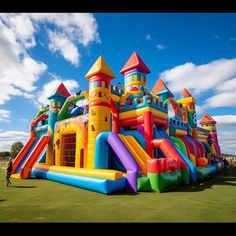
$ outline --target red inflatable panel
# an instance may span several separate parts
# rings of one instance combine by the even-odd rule
[[[161,173],[163,172],[161,166],[161,159],[165,159],[164,158],[156,159],[152,158],[151,160],[147,160],[147,172],[152,173]]]

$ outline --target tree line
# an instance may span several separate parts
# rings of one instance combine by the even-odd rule
[[[5,161],[10,159],[8,158],[12,158],[14,159],[22,148],[24,146],[22,142],[18,141],[19,142],[14,142],[16,143],[12,144],[10,151],[4,151],[0,152],[0,160]]]

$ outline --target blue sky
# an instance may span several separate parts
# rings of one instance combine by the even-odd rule
[[[116,76],[114,83],[123,82],[123,77],[119,72],[134,50],[137,52],[152,72],[148,76],[148,88],[151,90],[158,78],[162,78],[177,99],[185,86],[197,100],[197,117],[199,121],[206,111],[218,121],[218,135],[223,152],[236,154],[236,31],[234,26],[236,22],[236,14],[232,13],[105,13],[86,14],[69,13],[6,14],[1,12],[0,20],[0,150],[7,150],[13,142],[20,140],[24,142],[27,140],[31,122],[41,105],[47,103],[46,98],[60,81],[64,81],[71,93],[88,89],[88,82],[84,77],[99,56],[102,55]]]

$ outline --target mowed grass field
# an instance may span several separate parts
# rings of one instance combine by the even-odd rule
[[[231,167],[226,174],[219,174],[202,181],[196,183],[177,187],[163,193],[149,192],[132,193],[128,192],[121,192],[110,195],[106,195],[42,179],[28,179],[24,180],[11,178],[12,184],[10,187],[6,187],[5,175],[3,170],[0,170],[0,222],[236,222],[236,167]]]

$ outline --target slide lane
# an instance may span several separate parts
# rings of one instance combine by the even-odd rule
[[[37,162],[40,163],[45,163],[46,161],[46,149],[47,151],[46,147],[45,147],[38,159]]]
[[[183,161],[187,164],[188,168],[189,168],[191,181],[196,182],[197,180],[197,172],[196,168],[189,158],[178,148],[177,147],[172,139],[165,131],[163,127],[161,127],[156,130],[155,128],[154,137],[157,138],[167,139],[172,147],[176,150]],[[174,139],[175,139],[176,143],[180,143],[180,141],[183,145],[183,142],[177,138],[173,138]],[[163,152],[165,155],[164,151],[164,149]],[[166,150],[165,151],[169,151],[167,150]]]
[[[48,144],[49,140],[49,136],[42,136],[39,140],[26,160],[23,164],[21,168],[20,169],[20,177],[23,178],[30,178],[31,174],[31,171],[33,166],[38,159],[39,157],[42,153],[47,144]]]
[[[25,161],[28,157],[35,146],[38,142],[38,138],[34,137],[31,137],[21,150],[14,160],[13,163],[13,169],[12,173],[19,173],[21,168]]]
[[[95,160],[95,168],[102,169],[106,169],[108,164],[108,153],[109,145],[115,153],[127,171],[126,180],[127,178],[127,188],[133,191],[137,192],[137,175],[139,168],[139,166],[135,159],[130,152],[126,146],[115,132],[103,132],[98,135],[96,139]],[[99,157],[103,156],[103,158]]]
[[[120,133],[126,136],[133,136],[139,144],[145,151],[146,149],[146,140],[142,134],[138,131],[134,130],[127,130],[123,131]]]
[[[125,136],[121,134],[118,134],[119,137],[126,146],[135,159],[138,163],[141,168],[142,172],[143,175],[147,175],[147,160],[150,160],[151,158],[148,154],[139,144],[134,137],[130,136]]]

